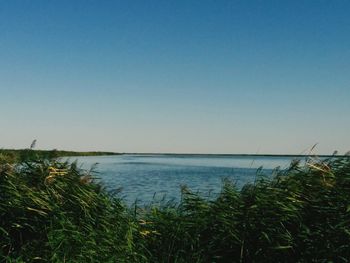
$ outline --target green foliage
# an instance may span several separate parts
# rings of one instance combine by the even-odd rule
[[[220,195],[214,200],[206,200],[187,190],[183,191],[183,200],[178,206],[170,205],[155,207],[150,207],[145,211],[139,212],[146,224],[141,226],[146,233],[144,241],[150,255],[150,262],[332,262],[348,262],[350,258],[350,157],[345,157],[338,159],[314,162],[311,160],[305,165],[292,164],[288,170],[282,171],[277,170],[274,178],[269,180],[261,176],[254,184],[246,185],[240,192],[231,182],[225,182]]]
[[[77,168],[76,164],[59,163],[52,161],[33,161],[14,165],[2,165],[0,173],[0,248],[0,256],[5,261],[22,262],[97,262],[131,262],[135,257],[132,246],[128,245],[130,236],[134,230],[126,209],[119,200],[110,196],[98,185],[91,182],[91,175],[85,174]]]
[[[256,182],[245,186],[240,190],[231,182],[225,180],[220,194],[214,199],[204,198],[186,188],[182,188],[182,201],[178,204],[170,202],[159,205],[152,204],[145,207],[136,207],[132,210],[125,207],[119,199],[110,195],[99,185],[93,181],[93,175],[78,169],[76,164],[61,163],[54,160],[36,158],[14,163],[16,156],[0,156],[0,262],[348,262],[350,258],[350,157],[335,158],[322,161],[309,160],[304,166],[293,162],[288,170],[276,170],[274,177],[270,179],[258,173]]]

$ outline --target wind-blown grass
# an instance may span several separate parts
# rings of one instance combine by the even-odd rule
[[[95,262],[98,258],[99,262],[120,262],[133,261],[133,242],[132,242],[134,227],[123,204],[117,199],[110,196],[98,185],[91,182],[90,174],[85,174],[77,168],[76,164],[69,165],[65,163],[50,162],[45,160],[39,160],[13,165],[2,165],[0,173],[0,230],[1,234],[0,239],[1,247],[0,254],[4,261],[10,261],[29,262],[33,261],[60,262]]]
[[[319,161],[309,160],[304,166],[293,162],[289,169],[275,172],[275,176],[271,179],[259,175],[255,183],[246,185],[239,191],[231,181],[224,182],[220,195],[214,200],[205,199],[183,187],[182,201],[178,204],[171,203],[129,209],[117,198],[109,194],[99,185],[93,182],[92,175],[79,169],[76,164],[61,163],[47,159],[9,164],[5,158],[0,158],[0,261],[7,262],[332,262],[348,262],[350,258],[350,156]]]

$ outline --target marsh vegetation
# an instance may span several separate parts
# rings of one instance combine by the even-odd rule
[[[348,262],[350,255],[350,156],[320,160],[311,159],[303,165],[293,161],[288,169],[275,171],[273,178],[266,177],[258,170],[255,182],[238,189],[232,181],[223,182],[221,193],[213,200],[206,199],[184,187],[181,202],[176,203],[172,202],[142,206],[127,207],[117,196],[113,196],[94,180],[94,172],[80,169],[76,163],[59,162],[56,158],[38,155],[28,160],[4,153],[1,153],[0,161],[0,262],[7,262]]]

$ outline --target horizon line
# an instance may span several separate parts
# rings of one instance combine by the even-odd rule
[[[56,150],[56,151],[89,153],[94,153],[92,152],[101,153],[111,153],[117,155],[128,155],[126,154],[135,155],[177,155],[200,156],[210,155],[229,156],[249,156],[272,157],[311,157],[309,156],[318,157],[345,157],[350,155],[348,151],[344,154],[339,154],[336,151],[331,154],[316,154],[312,153],[308,154],[292,154],[280,153],[276,154],[272,153],[194,153],[190,153],[168,152],[117,152],[113,151],[95,150],[86,150],[82,151],[76,150],[71,150],[53,149],[49,150],[45,149],[31,149],[36,151],[52,151]],[[13,149],[5,148],[0,148],[0,150],[30,150],[30,148],[16,148],[18,149],[12,148]]]

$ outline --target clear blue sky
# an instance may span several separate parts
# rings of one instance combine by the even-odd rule
[[[334,149],[344,154],[350,147],[350,1],[341,0],[269,1],[178,1],[89,1],[3,0],[0,4],[0,148],[27,148],[33,139],[38,139],[37,147],[45,149],[104,150],[127,152],[275,153],[302,153],[317,143],[316,153],[332,153]]]

